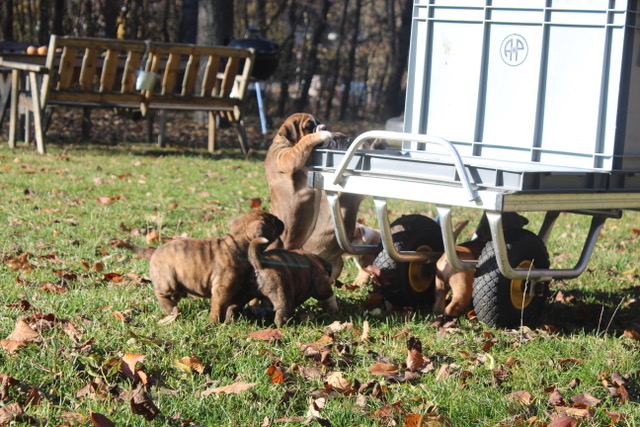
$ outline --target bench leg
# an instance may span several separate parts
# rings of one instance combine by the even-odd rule
[[[208,127],[208,150],[210,153],[214,153],[217,134],[216,118],[216,114],[210,110],[208,113],[209,126]]]
[[[10,120],[9,135],[8,144],[11,149],[15,148],[17,128],[19,115],[18,108],[18,103],[20,74],[21,74],[19,70],[12,70],[11,77],[11,95],[9,115],[10,115]]]
[[[244,120],[240,119],[237,123],[237,129],[239,142],[241,150],[244,155],[247,155],[248,153],[249,146],[246,132],[244,124]]]
[[[160,110],[158,121],[159,129],[158,139],[157,142],[158,147],[164,147],[166,143],[166,110]]]
[[[31,89],[31,94],[33,106],[34,124],[34,130],[35,134],[37,151],[41,154],[45,153],[43,126],[43,116],[40,101],[40,93],[38,81],[36,73],[30,72],[29,77]]]

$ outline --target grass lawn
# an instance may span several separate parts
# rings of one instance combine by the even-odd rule
[[[396,310],[369,300],[371,288],[337,289],[340,315],[324,315],[311,300],[298,310],[294,319],[278,330],[260,312],[247,310],[238,322],[214,326],[208,323],[208,301],[192,299],[181,301],[181,315],[167,318],[159,309],[148,280],[148,263],[108,244],[110,240],[127,238],[137,245],[155,245],[174,236],[213,237],[226,233],[228,222],[258,203],[270,207],[260,152],[247,160],[228,150],[213,156],[201,150],[159,149],[151,145],[48,145],[48,155],[39,156],[31,146],[9,150],[4,142],[0,147],[0,229],[2,234],[0,278],[0,423],[58,425],[143,425],[262,426],[315,424],[339,426],[575,425],[567,416],[579,422],[579,426],[640,425],[640,284],[638,267],[639,213],[626,211],[622,219],[607,221],[587,271],[577,279],[555,282],[541,324],[522,331],[490,329],[469,315],[444,326],[431,313]],[[589,218],[562,214],[548,246],[553,267],[571,266],[577,259]],[[433,206],[391,200],[390,213],[394,218],[405,213],[434,214]],[[366,224],[376,227],[372,201],[365,201],[360,214]],[[356,269],[350,260],[340,280],[347,284],[355,277]],[[539,227],[541,215],[533,212],[529,229]],[[463,212],[455,215],[476,220],[479,212]]]

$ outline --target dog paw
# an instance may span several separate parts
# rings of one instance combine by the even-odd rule
[[[322,130],[322,131],[316,133],[320,135],[319,136],[320,142],[325,142],[333,140],[333,135],[330,131],[326,130]]]

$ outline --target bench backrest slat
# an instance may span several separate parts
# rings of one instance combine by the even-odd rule
[[[87,48],[83,57],[79,80],[80,88],[84,90],[89,90],[92,86],[97,67],[97,55],[98,53],[96,49]]]
[[[112,91],[114,87],[119,59],[118,54],[115,50],[107,49],[100,78],[100,92]]]
[[[190,55],[185,69],[184,78],[182,84],[182,88],[181,95],[183,96],[194,95],[201,61],[201,55]]]

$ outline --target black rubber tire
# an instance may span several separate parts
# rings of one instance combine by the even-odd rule
[[[475,312],[478,319],[490,326],[497,327],[511,328],[518,327],[522,321],[526,326],[535,321],[544,308],[548,291],[549,282],[534,283],[538,291],[536,295],[523,298],[522,281],[508,279],[500,273],[497,263],[495,250],[493,242],[488,242],[478,260],[473,287],[473,303]],[[549,268],[549,259],[546,247],[540,238],[536,234],[524,229],[505,230],[505,241],[507,245],[507,255],[510,263],[513,267],[528,268],[532,261],[535,268]]]
[[[380,269],[382,274],[381,286],[378,290],[388,301],[397,306],[420,308],[427,307],[431,308],[434,298],[435,264],[402,263],[394,261],[380,245],[378,254],[374,261],[374,265]],[[440,252],[444,250],[440,226],[432,219],[422,215],[413,214],[403,216],[394,221],[390,226],[395,248],[400,251],[410,251],[420,248]],[[412,281],[411,276],[413,271],[413,278],[419,273],[419,278]]]

